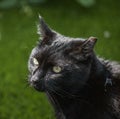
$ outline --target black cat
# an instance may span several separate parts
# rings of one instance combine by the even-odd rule
[[[120,119],[120,67],[119,63],[107,60],[102,59],[97,57],[94,52],[93,49],[97,40],[94,36],[87,39],[66,37],[54,31],[49,28],[41,17],[40,18],[39,33],[41,37],[39,42],[37,46],[33,49],[29,59],[28,66],[30,72],[29,79],[29,84],[39,91],[44,91],[48,96],[55,111],[56,117],[58,119]]]

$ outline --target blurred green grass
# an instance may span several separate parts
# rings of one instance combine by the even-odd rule
[[[120,1],[116,0],[106,0],[97,1],[97,4],[91,8],[86,9],[82,7],[74,1],[70,0],[62,1],[64,0],[58,1],[53,0],[53,2],[49,1],[45,4],[38,7],[34,7],[30,8],[29,6],[25,6],[21,9],[13,9],[4,11],[0,11],[0,119],[54,119],[53,110],[48,101],[45,94],[36,92],[35,90],[27,86],[27,73],[28,75],[27,66],[27,61],[32,48],[35,46],[39,36],[35,33],[37,32],[36,25],[38,21],[38,12],[42,15],[48,24],[55,30],[65,35],[73,37],[80,37],[87,38],[90,36],[94,36],[98,37],[98,41],[96,47],[96,53],[105,58],[120,61],[120,57],[119,53],[120,47],[120,15],[119,13],[120,9],[119,5]]]

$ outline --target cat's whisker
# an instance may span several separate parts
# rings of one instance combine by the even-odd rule
[[[25,86],[26,88],[30,87],[30,83],[28,81]]]
[[[51,91],[54,93],[63,97],[68,97],[72,99],[73,98],[74,100],[74,98],[83,103],[88,104],[92,106],[94,106],[92,104],[83,97],[71,94],[61,89],[60,90],[59,92],[54,90],[51,88],[50,87],[49,91],[47,91],[48,94],[50,90]],[[66,94],[61,93],[63,92]],[[51,96],[51,98],[52,98],[52,97]],[[54,101],[54,103],[55,103],[55,102]],[[61,91],[62,91],[62,92],[61,92]]]
[[[30,83],[28,79],[29,79],[29,76],[26,76],[24,82],[25,85],[24,86],[25,89],[29,87],[30,87]]]
[[[49,91],[61,96],[64,96],[62,94],[55,90],[51,88],[47,89],[48,91],[49,93]]]
[[[59,111],[63,112],[58,101],[56,100],[54,95],[49,93],[49,91],[46,91],[46,93],[48,96],[50,100],[53,104],[55,107],[55,108],[59,108]]]
[[[74,95],[58,87],[54,85],[55,86],[49,87],[49,91],[50,90],[59,95],[63,97],[71,97],[69,98],[74,97],[78,97],[78,95]]]
[[[79,93],[77,94],[71,94],[71,93],[66,91],[63,89],[59,87],[58,87],[56,82],[53,83],[55,84],[51,86],[51,85],[49,86],[53,88],[54,92],[56,91],[59,95],[61,95],[65,97],[67,96],[68,97],[78,97],[79,99]],[[94,88],[89,84],[87,83],[81,83],[82,87],[86,87],[90,89]],[[77,92],[79,92],[79,90],[74,90]],[[66,89],[68,88],[66,87],[65,86],[66,90],[68,90],[70,89]]]

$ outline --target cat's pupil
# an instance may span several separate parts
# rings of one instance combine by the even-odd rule
[[[60,66],[53,66],[53,71],[56,73],[60,73],[62,69]]]

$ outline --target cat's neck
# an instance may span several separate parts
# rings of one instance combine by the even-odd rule
[[[112,119],[112,118],[109,113],[106,109],[108,105],[107,104],[109,100],[108,98],[107,100],[107,96],[104,91],[104,86],[106,78],[106,72],[103,65],[99,62],[99,60],[95,57],[93,60],[91,67],[91,72],[89,77],[88,84],[89,82],[92,88],[88,89],[90,88],[85,87],[86,89],[85,88],[84,98],[82,99],[78,97],[70,98],[71,97],[62,96],[52,93],[49,92],[48,96],[55,110],[57,119],[92,119]]]

